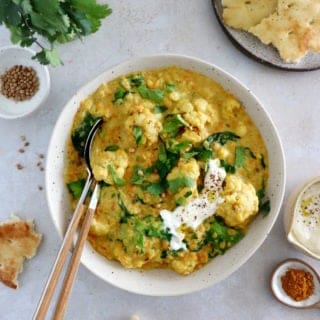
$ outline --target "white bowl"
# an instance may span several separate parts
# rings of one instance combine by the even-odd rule
[[[35,70],[39,79],[39,89],[31,99],[23,101],[16,101],[7,98],[0,93],[0,117],[7,119],[16,119],[28,115],[39,107],[45,100],[49,94],[50,86],[50,78],[48,68],[40,64],[36,60],[32,60],[32,58],[36,53],[30,49],[12,46],[0,48],[0,76],[8,69],[16,65],[21,65],[31,67]]]
[[[181,295],[203,289],[216,283],[229,276],[251,257],[263,242],[273,226],[279,212],[283,197],[285,185],[285,167],[284,156],[279,136],[271,119],[255,96],[237,80],[224,71],[211,64],[194,58],[178,55],[166,55],[168,54],[134,58],[120,64],[104,72],[79,90],[66,105],[57,122],[50,141],[48,153],[46,175],[46,187],[48,203],[53,221],[61,237],[64,233],[70,212],[67,190],[63,180],[66,141],[70,132],[73,117],[81,101],[97,89],[102,82],[107,82],[121,75],[140,70],[159,68],[172,65],[196,71],[209,77],[218,82],[226,89],[233,93],[243,104],[264,138],[270,158],[270,176],[268,184],[267,194],[271,202],[271,210],[268,216],[263,219],[260,214],[252,224],[246,236],[234,247],[229,250],[222,256],[218,256],[203,268],[187,276],[182,276],[168,270],[150,270],[146,271],[127,269],[123,268],[119,263],[110,261],[100,255],[87,242],[81,260],[87,268],[103,280],[123,289],[140,294],[159,296]]]

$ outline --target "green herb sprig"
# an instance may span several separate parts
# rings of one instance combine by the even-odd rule
[[[98,4],[96,0],[52,0],[48,1],[40,0],[0,0],[0,25],[3,24],[10,30],[12,43],[19,44],[23,47],[28,47],[34,44],[39,46],[40,50],[33,58],[38,60],[41,64],[57,66],[62,63],[56,48],[57,44],[62,44],[73,40],[96,32],[101,27],[101,20],[111,14],[112,10],[107,4]],[[43,45],[43,40],[47,41],[47,45]],[[42,41],[38,38],[42,37]]]

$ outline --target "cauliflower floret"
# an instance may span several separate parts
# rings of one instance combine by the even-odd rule
[[[246,224],[250,217],[254,216],[258,211],[258,198],[255,189],[251,183],[244,182],[241,178],[234,175],[228,175],[225,180],[226,184],[221,195],[225,201],[218,207],[217,211],[217,215],[222,217],[225,221],[228,226],[235,227],[245,227]]]
[[[94,217],[91,224],[90,228],[90,232],[96,235],[97,236],[103,236],[108,234],[109,230],[109,226],[106,224],[100,222]]]
[[[190,130],[191,129],[186,129],[184,133],[181,136],[183,141],[184,140],[189,141],[193,143],[198,143],[202,141],[202,139],[201,135],[200,135],[194,131]]]
[[[222,104],[222,116],[224,119],[228,119],[231,117],[235,117],[236,115],[236,111],[241,108],[241,106],[239,102],[235,99],[231,97],[229,97],[224,100]]]
[[[134,114],[128,117],[125,123],[125,127],[131,132],[135,126],[137,126],[141,127],[145,136],[150,142],[151,144],[157,142],[159,133],[162,129],[162,127],[161,123],[154,115],[151,111],[146,108],[142,106],[141,111]]]
[[[203,130],[207,121],[209,120],[209,117],[205,114],[201,112],[197,111],[191,111],[191,112],[184,114],[184,118],[187,122],[193,126],[198,128],[199,130]]]
[[[101,181],[102,180],[110,184],[114,184],[113,179],[108,169],[109,165],[113,166],[116,174],[119,178],[122,178],[128,165],[128,156],[124,150],[120,149],[114,152],[110,151],[101,151],[93,148],[91,158],[91,163],[94,176],[97,181]]]
[[[167,175],[167,181],[173,180],[182,177],[188,177],[195,181],[194,182],[193,186],[180,188],[175,194],[174,197],[175,201],[183,199],[187,202],[194,197],[198,195],[197,188],[197,180],[200,175],[200,171],[198,163],[195,159],[192,158],[188,160],[184,159],[180,159],[177,166],[173,168],[171,172]]]

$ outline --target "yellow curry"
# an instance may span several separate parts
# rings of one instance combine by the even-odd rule
[[[104,83],[90,96],[82,102],[75,116],[67,148],[67,159],[65,178],[74,206],[83,188],[86,173],[82,157],[85,140],[94,122],[101,116],[104,121],[94,140],[91,159],[94,176],[101,186],[100,199],[88,239],[93,247],[102,255],[109,259],[118,261],[126,268],[169,268],[181,274],[186,275],[198,269],[216,256],[222,254],[242,239],[248,226],[259,211],[268,211],[269,202],[263,197],[268,177],[268,155],[261,135],[239,101],[210,78],[194,72],[176,67],[137,72],[122,76],[108,83]],[[206,214],[197,227],[183,222],[183,216],[201,196],[208,205],[219,198],[215,210]],[[205,185],[209,164],[214,162],[224,174],[219,187],[213,194]],[[167,217],[181,217],[181,225],[175,225],[174,232],[166,225],[164,211]],[[175,231],[184,245],[179,247],[173,245]],[[196,221],[198,211],[190,212]]]

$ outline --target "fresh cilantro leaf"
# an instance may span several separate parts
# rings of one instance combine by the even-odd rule
[[[84,151],[85,143],[90,132],[95,122],[100,118],[89,113],[86,113],[86,114],[79,126],[75,129],[73,131],[71,135],[71,138],[73,145],[77,151],[80,156],[83,157],[84,155]]]
[[[142,75],[136,74],[138,75],[133,75],[128,77],[128,79],[130,83],[131,86],[136,87],[142,86],[144,83],[144,77]]]
[[[33,58],[38,60],[41,64],[50,64],[53,66],[61,65],[61,61],[55,47],[57,43],[63,43],[74,40],[77,37],[84,36],[96,32],[101,24],[101,20],[106,17],[111,13],[111,9],[105,4],[98,4],[96,0],[52,0],[48,1],[38,0],[0,0],[0,26],[2,23],[11,31],[11,39],[13,43],[20,43],[21,46],[29,46],[35,43],[42,49]],[[46,41],[49,45],[47,49],[42,43]],[[45,41],[38,41],[40,35]]]
[[[147,169],[143,167],[135,165],[133,168],[133,172],[130,181],[132,184],[141,185],[143,184],[148,174],[149,173]]]
[[[114,97],[114,98],[112,102],[117,104],[121,104],[128,93],[129,93],[121,84],[115,92]]]
[[[109,145],[103,150],[108,151],[117,151],[119,148],[119,146],[117,145]]]
[[[159,89],[150,89],[145,86],[145,85],[141,85],[138,87],[138,91],[142,98],[150,100],[155,102],[156,103],[160,103],[163,101],[164,97],[164,91]]]
[[[174,91],[175,90],[176,90],[177,85],[173,83],[166,83],[165,86],[165,92],[170,93]]]
[[[180,153],[184,150],[185,150],[191,147],[192,145],[192,143],[188,141],[184,141],[177,143],[171,140],[169,140],[167,148],[170,152],[177,153],[179,154]]]
[[[241,137],[230,131],[224,131],[222,132],[215,133],[209,136],[206,140],[209,145],[210,145],[215,142],[218,143],[222,144],[220,145],[224,145],[229,141],[237,141]]]
[[[127,208],[124,202],[119,193],[117,195],[119,208],[120,208],[123,214],[120,220],[120,223],[126,223],[133,215]]]
[[[187,191],[184,195],[185,198],[187,198],[191,196],[192,195],[192,191]]]
[[[125,184],[125,180],[118,177],[115,170],[113,166],[109,164],[107,168],[108,168],[108,171],[111,175],[115,184],[118,186],[124,186]]]
[[[67,187],[69,191],[72,195],[74,199],[76,199],[80,198],[82,192],[85,185],[86,180],[84,179],[81,179],[67,183]]]
[[[262,188],[260,189],[256,192],[259,202],[261,202],[265,196],[265,190],[266,189]]]
[[[243,166],[245,162],[246,156],[246,149],[244,147],[238,146],[237,146],[235,150],[235,161],[234,165],[236,169],[237,169]]]
[[[153,110],[155,114],[158,114],[166,112],[168,109],[166,106],[161,105],[159,106],[155,106]]]
[[[186,187],[194,187],[195,183],[195,181],[191,178],[186,176],[182,176],[171,180],[168,180],[168,187],[169,191],[174,192],[174,193],[178,191],[178,189]]]
[[[133,134],[135,138],[136,142],[137,145],[141,145],[143,141],[143,135],[142,128],[138,126],[135,126],[133,129]]]
[[[183,118],[180,114],[176,114],[172,115],[169,115],[163,125],[162,133],[166,136],[165,137],[167,136],[171,138],[175,138],[179,133],[180,129],[186,126],[188,126],[188,124]]]

